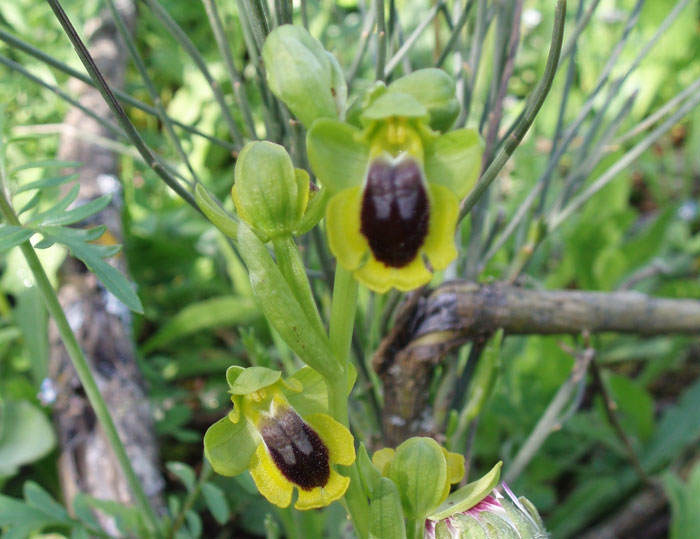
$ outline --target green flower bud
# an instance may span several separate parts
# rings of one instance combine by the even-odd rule
[[[232,191],[233,198],[239,217],[248,224],[263,241],[294,232],[301,221],[307,206],[309,194],[309,175],[303,171],[294,168],[290,157],[282,146],[264,141],[247,143],[240,153],[234,171],[235,182]]]
[[[430,117],[429,124],[432,129],[442,132],[446,131],[452,125],[459,114],[460,106],[456,96],[456,89],[454,80],[445,71],[435,68],[428,68],[419,70],[398,79],[391,84],[388,89],[390,93],[395,92],[409,95],[426,108]]]
[[[269,85],[273,93],[282,100],[304,125],[308,127],[318,118],[323,117],[337,119],[343,117],[347,94],[347,88],[341,68],[333,56],[325,50],[321,44],[303,28],[291,25],[282,25],[271,32],[266,39],[262,52]]]

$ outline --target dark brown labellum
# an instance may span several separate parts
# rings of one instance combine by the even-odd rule
[[[400,268],[410,263],[417,255],[428,233],[429,211],[429,201],[422,179],[420,168],[413,160],[405,160],[395,164],[382,160],[376,160],[371,164],[362,201],[361,216],[361,232],[367,238],[371,251],[377,260],[391,267]]]
[[[328,449],[315,431],[310,427],[291,409],[287,409],[278,416],[266,419],[260,431],[264,441],[273,460],[277,467],[288,480],[305,490],[310,490],[327,484],[330,473],[329,456]]]

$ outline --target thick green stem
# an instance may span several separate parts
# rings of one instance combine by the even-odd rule
[[[294,240],[291,235],[275,238],[272,241],[276,259],[281,272],[308,319],[321,334],[325,334],[325,329],[315,302],[305,268]]]
[[[349,354],[354,326],[357,303],[357,283],[354,279],[351,272],[347,271],[338,264],[336,268],[333,292],[329,333],[330,347],[335,358],[342,367],[342,375],[327,380],[329,395],[329,405],[330,411],[334,418],[347,426],[349,422],[348,412],[349,378]],[[350,484],[344,498],[344,503],[351,517],[358,536],[363,539],[368,536],[369,525],[368,521],[369,509],[362,487],[357,462],[347,468],[347,474],[350,478]]]
[[[87,361],[70,326],[56,294],[30,242],[27,240],[19,246],[34,278],[36,285],[57,328],[89,401],[125,476],[130,489],[154,533],[158,529],[158,519],[133,469],[102,395],[91,372]],[[0,210],[6,223],[15,226],[21,226],[7,195],[5,178],[0,169]]]
[[[345,370],[349,362],[349,352],[354,326],[358,289],[357,284],[351,272],[337,265],[335,274],[329,333],[330,345],[332,351]]]

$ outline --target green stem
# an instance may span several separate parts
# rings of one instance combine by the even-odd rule
[[[354,325],[357,302],[358,286],[351,272],[343,268],[338,263],[335,274],[329,333],[329,337],[331,350],[346,371],[349,360],[349,354]]]
[[[188,494],[172,526],[167,535],[168,538],[174,538],[177,532],[183,525],[186,517],[186,513],[190,510],[200,495],[202,487],[209,479],[212,473],[212,469],[207,458],[202,458],[202,469],[197,482],[192,490]]]
[[[384,7],[384,0],[375,0],[376,29],[377,41],[376,64],[376,73],[375,78],[378,80],[384,80],[384,71],[387,51],[386,50],[386,33]]]
[[[342,375],[327,380],[329,395],[329,405],[330,411],[334,418],[348,427],[349,422],[348,411],[348,393],[349,355],[354,325],[357,304],[358,286],[351,273],[337,264],[335,274],[329,333],[330,347],[335,358],[342,367]],[[351,517],[358,536],[363,539],[367,537],[369,525],[368,521],[369,509],[362,487],[357,462],[347,468],[347,473],[350,478],[350,484],[344,498],[344,504]]]
[[[272,241],[276,259],[281,272],[307,317],[310,323],[315,325],[320,334],[325,334],[325,330],[312,293],[309,281],[307,277],[305,269],[295,242],[291,235],[275,238]]]
[[[460,207],[459,221],[463,218],[473,207],[496,177],[520,143],[534,121],[550,89],[557,70],[562,43],[566,9],[566,0],[558,0],[555,10],[555,19],[549,53],[543,77],[529,99],[522,119],[488,167],[482,174],[474,188],[463,200]]]
[[[29,240],[20,244],[20,248],[34,278],[37,287],[46,305],[47,309],[55,322],[62,340],[90,403],[125,476],[130,489],[153,531],[158,530],[158,519],[131,465],[130,459],[122,443],[106,404],[99,390],[86,359],[70,326],[56,294]],[[4,170],[0,166],[0,211],[6,223],[15,226],[22,226],[10,203],[7,191]]]
[[[90,53],[78,34],[58,0],[46,0],[49,4],[62,27],[69,38],[82,62],[112,112],[124,131],[148,165],[164,182],[197,211],[201,212],[191,193],[174,178],[162,165],[140,135],[110,88]]]

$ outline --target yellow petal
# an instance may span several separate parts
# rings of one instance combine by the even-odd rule
[[[382,475],[386,475],[386,468],[391,462],[394,458],[395,454],[395,450],[391,448],[384,448],[375,452],[372,457],[372,462],[379,470]]]
[[[316,487],[310,490],[298,489],[299,495],[294,507],[299,510],[305,510],[318,508],[326,506],[339,499],[343,496],[347,489],[350,482],[349,478],[341,475],[331,468],[329,479],[325,486],[321,487]]]
[[[428,283],[432,279],[432,274],[426,267],[420,253],[411,263],[401,268],[393,268],[393,284],[399,291],[409,291]]]
[[[287,480],[277,467],[267,451],[265,446],[262,442],[257,448],[251,460],[250,473],[260,493],[271,503],[283,508],[290,506],[294,484]]]
[[[447,451],[443,448],[446,459],[447,467],[447,482],[450,484],[454,484],[461,481],[465,473],[465,459],[463,455]]]
[[[308,415],[303,418],[316,432],[329,450],[329,459],[331,464],[350,465],[354,462],[355,458],[354,438],[348,429],[342,424],[326,414],[317,413]]]
[[[386,265],[372,257],[362,267],[355,271],[355,277],[363,284],[372,290],[379,293],[386,293],[390,288],[394,287],[402,291],[408,291],[428,283],[433,275],[428,271],[419,254],[410,264],[400,268],[393,268]]]
[[[459,209],[459,202],[455,194],[444,186],[435,184],[428,184],[431,204],[428,233],[422,250],[427,256],[434,270],[442,270],[457,257],[457,252],[454,239]]]
[[[359,267],[362,261],[363,255],[368,251],[369,246],[365,238],[360,231],[360,219],[362,192],[362,188],[358,186],[341,191],[330,199],[326,211],[326,226],[330,249],[343,267],[351,271]]]
[[[354,276],[358,281],[372,290],[379,293],[386,293],[392,286],[392,268],[391,268],[371,257],[364,265],[355,271]]]

